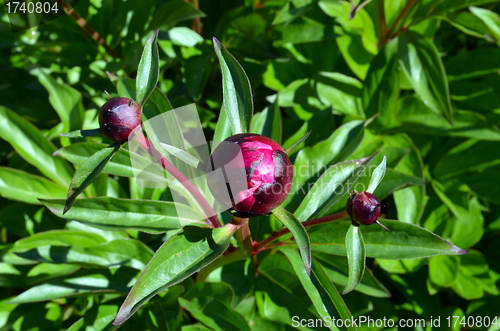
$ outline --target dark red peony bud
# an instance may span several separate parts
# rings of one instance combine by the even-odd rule
[[[208,185],[216,200],[232,214],[238,217],[253,217],[270,213],[274,209],[282,204],[290,192],[293,176],[293,168],[288,156],[279,144],[267,137],[255,134],[238,134],[228,138],[219,144],[211,156],[207,169]]]
[[[131,132],[141,124],[141,110],[137,104],[133,100],[126,98],[110,98],[101,108],[99,114],[99,125],[104,135],[110,140],[116,142],[121,142],[127,140]]]
[[[379,200],[376,196],[371,193],[367,192],[358,192],[354,191],[350,193],[350,196],[346,204],[346,210],[352,221],[356,222],[357,224],[364,225],[368,225],[372,224],[376,222],[387,230],[390,231],[377,221],[379,217],[381,209],[381,205]]]

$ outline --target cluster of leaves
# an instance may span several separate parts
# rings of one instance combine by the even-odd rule
[[[158,88],[169,96],[173,108],[196,102],[206,135],[220,141],[235,131],[248,130],[271,137],[287,148],[310,129],[313,133],[290,155],[295,169],[293,190],[284,205],[300,222],[342,211],[348,196],[336,190],[338,183],[348,183],[355,189],[369,186],[371,172],[358,178],[360,163],[378,165],[386,155],[386,175],[374,193],[383,200],[385,217],[401,221],[384,221],[391,234],[376,225],[363,229],[368,267],[355,291],[341,297],[331,283],[344,287],[348,282],[345,237],[351,222],[344,220],[309,228],[313,263],[311,277],[307,275],[294,243],[286,236],[282,246],[227,265],[223,259],[151,299],[121,328],[130,329],[236,330],[287,329],[292,325],[292,316],[308,319],[330,316],[368,315],[372,318],[426,318],[440,316],[496,316],[499,299],[498,235],[500,228],[500,191],[495,185],[500,174],[498,156],[499,52],[497,42],[500,38],[496,1],[482,0],[414,1],[410,0],[358,2],[323,0],[201,2],[201,8],[181,0],[120,1],[80,1],[75,11],[108,45],[102,48],[69,14],[26,32],[9,33],[6,15],[2,13],[0,128],[0,206],[2,234],[0,248],[1,330],[110,329],[124,298],[161,245],[170,237],[160,258],[173,268],[181,250],[204,252],[208,262],[228,247],[235,228],[230,226],[213,230],[200,225],[181,228],[170,190],[142,188],[135,183],[127,149],[119,149],[97,179],[83,191],[82,196],[62,220],[67,189],[76,170],[89,157],[109,144],[101,135],[70,140],[59,133],[98,127],[96,111],[106,100],[104,90],[118,92],[111,95],[136,97],[127,77],[140,79],[142,72],[137,70],[145,42],[157,28],[160,57]],[[253,98],[244,90],[236,99],[222,89],[220,68],[215,59],[225,50],[213,51],[212,35],[218,37],[244,68],[252,85]],[[252,238],[258,242],[283,227],[273,215],[250,220]],[[449,253],[449,244],[421,229],[422,239],[408,235],[417,224],[471,252],[462,256],[436,255]],[[242,77],[225,65],[224,85],[244,86]],[[164,284],[174,284],[193,273],[179,270]],[[150,98],[161,112],[171,108],[155,93]],[[142,290],[151,295],[162,280],[153,279],[151,289]],[[221,111],[222,103],[233,105],[232,111]],[[249,108],[258,110],[250,122]],[[210,247],[206,238],[214,239],[217,244]],[[160,263],[151,268],[167,268]]]

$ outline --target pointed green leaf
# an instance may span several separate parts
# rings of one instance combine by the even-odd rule
[[[66,194],[66,190],[64,186],[53,182],[43,177],[37,176],[15,169],[4,167],[0,167],[0,196],[13,200],[22,201],[31,204],[39,204],[38,198],[39,199],[63,198]]]
[[[311,130],[308,131],[308,132],[295,142],[289,147],[285,149],[285,153],[288,154],[289,154],[302,143],[307,139],[311,132]]]
[[[80,92],[73,88],[63,83],[57,81],[51,76],[46,74],[40,69],[32,71],[38,78],[40,83],[46,88],[49,93],[49,101],[58,114],[64,126],[64,131],[74,131],[82,128],[85,116],[82,101],[82,96]]]
[[[157,43],[158,29],[146,42],[138,68],[136,80],[136,103],[142,108],[155,88],[159,78],[159,56]]]
[[[371,175],[370,182],[366,191],[370,193],[373,193],[383,179],[386,172],[386,157],[384,156],[382,161],[379,166],[377,166]]]
[[[414,32],[408,30],[399,35],[398,51],[401,67],[406,76],[413,88],[428,108],[430,108],[433,112],[446,118],[449,122],[453,124],[452,111],[448,83],[442,60],[436,47],[432,41]]]
[[[46,283],[32,287],[19,295],[8,301],[11,304],[45,301],[50,300],[78,295],[102,294],[103,292],[120,293],[126,293],[130,287],[130,285],[138,276],[138,270],[128,267],[120,267],[118,268],[81,270],[68,276],[50,281]]]
[[[310,275],[311,269],[311,249],[308,235],[306,230],[300,221],[291,213],[287,211],[281,206],[272,211],[274,215],[287,229],[289,229],[293,236],[299,249],[307,274]]]
[[[79,167],[89,158],[96,153],[108,146],[109,145],[87,142],[89,143],[76,143],[57,150],[54,154],[54,156],[60,156]],[[131,152],[124,148],[120,148],[115,154],[103,170],[103,173],[128,177],[134,177],[134,174],[139,172],[142,169],[134,168],[131,162]],[[159,183],[166,183],[166,179],[164,176],[160,176],[160,172],[158,170],[161,166],[156,167],[158,168],[151,168],[145,167],[141,173],[141,178],[147,179]],[[147,159],[142,157],[135,152],[133,156],[136,162],[141,165],[152,163]]]
[[[350,320],[352,316],[339,293],[324,271],[322,267],[317,260],[313,259],[312,264],[312,272],[309,276],[302,267],[300,256],[296,250],[283,247],[276,248],[284,253],[292,266],[300,281],[321,317],[325,320],[334,317],[337,319]],[[339,330],[333,324],[329,330]],[[348,327],[347,330],[356,330],[356,327]]]
[[[227,138],[232,135],[232,133],[230,125],[225,111],[224,106],[222,106],[219,115],[213,139],[213,143],[210,150],[214,151],[217,146],[223,141]]]
[[[79,138],[91,136],[99,134],[103,133],[102,132],[100,128],[96,128],[98,129],[84,130],[76,130],[71,132],[58,134],[63,137],[74,138]]]
[[[43,174],[50,179],[65,186],[69,184],[74,170],[67,162],[61,159],[53,158],[52,155],[56,150],[55,146],[33,125],[15,113],[8,109],[0,106],[0,138],[8,142],[16,151],[21,157],[34,166]]]
[[[365,244],[367,257],[371,257],[392,260],[428,257],[438,255],[461,255],[468,252],[460,248],[429,231],[417,225],[391,220],[378,220],[391,230],[389,232],[377,225],[363,226],[363,237]],[[311,242],[311,250],[330,254],[346,256],[347,254],[345,246],[345,235],[352,221],[336,221],[323,226],[310,227],[309,234]]]
[[[74,174],[73,179],[70,185],[63,214],[67,212],[73,205],[78,195],[79,195],[98,177],[112,157],[121,146],[118,142],[113,144],[97,152],[87,159]]]
[[[164,148],[167,152],[184,162],[193,167],[196,168],[199,166],[200,162],[195,156],[193,156],[186,151],[178,148],[174,146],[160,142],[159,141],[159,145]]]
[[[368,164],[372,161],[376,154],[362,159],[344,162],[339,163],[331,167],[319,178],[298,207],[294,214],[301,222],[305,221],[313,217],[316,218],[325,215],[332,206],[347,193],[356,181],[362,174]]]
[[[233,134],[246,133],[250,132],[250,125],[253,113],[253,102],[250,82],[242,67],[232,55],[227,50],[221,42],[214,37],[213,40],[214,49],[219,59],[222,72],[223,82],[223,92],[224,108]]]
[[[348,230],[345,238],[346,246],[347,257],[349,266],[349,271],[347,283],[345,288],[342,294],[346,294],[350,292],[357,287],[363,277],[365,266],[366,259],[365,246],[362,235],[361,231],[360,226],[354,225],[352,223]]]
[[[161,233],[167,231],[174,230],[190,224],[200,226],[207,226],[202,217],[192,220],[182,218],[177,215],[180,210],[181,215],[193,214],[193,211],[186,206],[165,201],[132,200],[107,197],[99,197],[97,198],[78,199],[70,210],[65,215],[63,212],[65,204],[65,200],[40,200],[51,212],[60,217],[67,219],[75,220],[90,226],[106,230],[119,230],[132,229],[150,233]]]
[[[238,227],[232,224],[228,224],[222,228],[210,229],[205,229],[189,226],[184,228],[183,231],[169,238],[158,250],[128,295],[119,312],[113,324],[118,325],[122,323],[135,313],[146,301],[155,295],[173,285],[181,281],[218,258],[228,248],[232,236]]]

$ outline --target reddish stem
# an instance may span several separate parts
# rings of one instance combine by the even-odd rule
[[[222,227],[220,222],[214,211],[205,198],[198,189],[194,186],[190,180],[186,178],[184,174],[180,171],[170,162],[162,156],[160,160],[162,167],[183,185],[190,194],[194,197],[197,202],[201,205],[202,211],[207,222],[211,226],[217,228]],[[140,132],[137,138],[140,145],[145,149],[152,155],[151,149],[155,147],[151,146],[147,138]],[[212,216],[206,216],[208,215],[214,215]]]
[[[253,254],[256,254],[265,249],[271,246],[268,245],[278,238],[290,232],[287,228],[281,229],[283,230],[273,232],[269,237],[258,243],[254,243]],[[343,211],[345,212],[341,212],[319,218],[309,220],[301,223],[304,227],[308,227],[342,219],[348,217],[347,212]],[[279,245],[281,244],[276,244]]]

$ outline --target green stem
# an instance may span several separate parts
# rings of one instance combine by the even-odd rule
[[[348,217],[347,212],[343,212],[337,213],[319,218],[306,221],[301,223],[304,227],[308,227],[342,219]],[[254,254],[256,254],[263,250],[270,244],[279,238],[291,232],[286,228],[282,229],[283,230],[273,232],[271,235],[262,241],[254,245]]]

